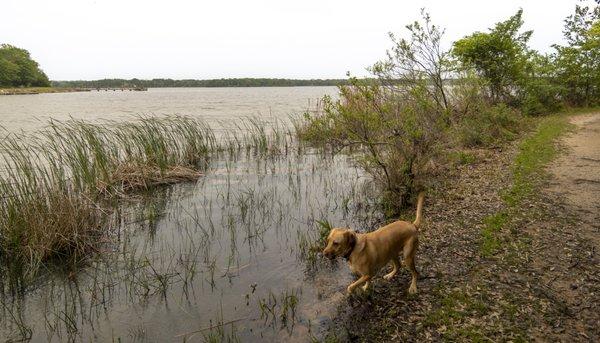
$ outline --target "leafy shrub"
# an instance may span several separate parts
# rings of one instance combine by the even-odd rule
[[[520,106],[521,111],[526,115],[535,115],[546,114],[558,111],[563,107],[559,97],[562,91],[562,87],[553,84],[542,80],[531,80],[525,89],[525,93]]]
[[[436,180],[436,165],[442,165],[449,152],[448,143],[457,143],[461,146],[490,146],[513,138],[518,130],[519,112],[503,104],[491,105],[497,99],[488,88],[492,82],[471,69],[452,70],[448,53],[439,48],[443,31],[431,23],[428,15],[423,12],[423,21],[406,26],[410,33],[410,39],[396,39],[391,35],[394,45],[384,61],[376,63],[371,70],[377,79],[358,80],[352,79],[349,86],[340,86],[340,100],[336,101],[326,98],[321,111],[306,114],[296,127],[299,138],[316,146],[332,148],[334,152],[347,148],[354,149],[359,166],[370,175],[389,215],[406,206],[415,192]],[[511,19],[510,35],[514,36],[520,27],[520,15]],[[451,86],[447,84],[451,74],[456,77]]]
[[[520,131],[523,122],[522,117],[519,112],[503,104],[479,107],[468,115],[464,117],[462,121],[455,126],[454,130],[455,136],[460,145],[467,147],[474,147],[491,146],[514,139],[516,134]]]
[[[340,87],[341,100],[335,101],[327,100],[321,112],[312,114],[306,114],[302,123],[297,126],[299,138],[314,145],[330,147],[336,151],[346,148],[352,148],[358,151],[357,162],[372,177],[375,184],[381,191],[383,203],[392,212],[405,206],[416,189],[421,188],[428,172],[429,162],[435,158],[444,139],[445,118],[437,114],[435,101],[430,98],[425,90],[425,85],[415,85],[406,93],[393,92],[372,82],[353,80],[353,85]]]
[[[570,106],[592,106],[600,104],[600,6],[593,7],[576,5],[574,14],[566,18],[563,32],[567,46],[554,45],[556,52],[554,62],[556,69],[556,76],[555,81],[560,85],[564,85],[562,97]]]
[[[526,70],[528,66],[528,48],[527,44],[533,31],[520,32],[523,24],[522,15],[524,11],[520,10],[515,14],[505,21],[497,23],[487,33],[476,32],[455,42],[452,52],[462,67],[475,70],[477,74],[488,81],[488,93],[494,103],[514,101],[514,86],[526,77]]]

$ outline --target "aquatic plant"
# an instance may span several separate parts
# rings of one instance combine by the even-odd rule
[[[105,200],[127,196],[133,192],[152,189],[159,186],[198,179],[210,164],[211,158],[225,154],[232,156],[244,152],[250,155],[273,156],[287,150],[292,136],[282,123],[266,124],[257,119],[252,118],[236,123],[233,130],[221,132],[218,138],[215,129],[196,119],[180,116],[140,117],[133,121],[121,123],[111,122],[93,123],[77,120],[63,122],[51,121],[47,128],[32,134],[7,133],[0,143],[0,158],[3,163],[0,172],[0,255],[7,261],[27,264],[27,270],[35,270],[42,262],[52,258],[73,257],[77,260],[91,251],[107,232],[107,215],[118,202],[109,202]]]

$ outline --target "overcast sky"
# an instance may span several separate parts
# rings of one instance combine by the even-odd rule
[[[347,71],[359,76],[365,75],[365,68],[382,57],[390,44],[386,32],[405,33],[404,26],[418,17],[420,8],[425,7],[431,14],[433,21],[446,28],[447,44],[475,31],[484,31],[496,22],[506,19],[520,8],[524,10],[525,29],[534,29],[531,46],[542,51],[550,51],[550,44],[562,41],[563,19],[573,12],[577,0],[559,0],[447,1],[309,0],[215,0],[209,1],[193,0],[2,0],[0,7],[0,43],[9,43],[29,50],[52,80],[115,78],[194,78],[198,79],[246,77],[321,78],[344,78]]]

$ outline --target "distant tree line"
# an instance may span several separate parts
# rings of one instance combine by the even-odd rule
[[[285,79],[263,78],[240,78],[218,79],[203,80],[187,79],[182,80],[166,79],[158,79],[146,80],[134,78],[135,79],[107,79],[88,81],[83,80],[79,81],[52,81],[52,86],[58,87],[106,88],[135,87],[157,88],[158,87],[275,87],[298,86],[339,86],[347,83],[346,79],[311,79],[307,80],[301,79]]]
[[[0,44],[0,87],[47,87],[51,85],[47,76],[39,67],[38,63],[31,58],[28,51],[8,44]]]

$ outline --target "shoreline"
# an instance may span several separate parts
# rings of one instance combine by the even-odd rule
[[[54,87],[27,87],[23,88],[0,88],[0,95],[28,95],[50,93],[57,93],[80,92],[88,92],[93,90],[88,88],[76,88],[68,87],[70,88]]]
[[[336,86],[324,85],[282,85],[284,86],[276,85],[268,86],[176,86],[154,87],[32,87],[0,88],[0,96],[5,95],[30,95],[41,94],[62,93],[83,92],[100,91],[98,92],[109,91],[146,91],[151,88],[165,88],[174,89],[197,88],[283,88],[306,87],[334,87]]]

